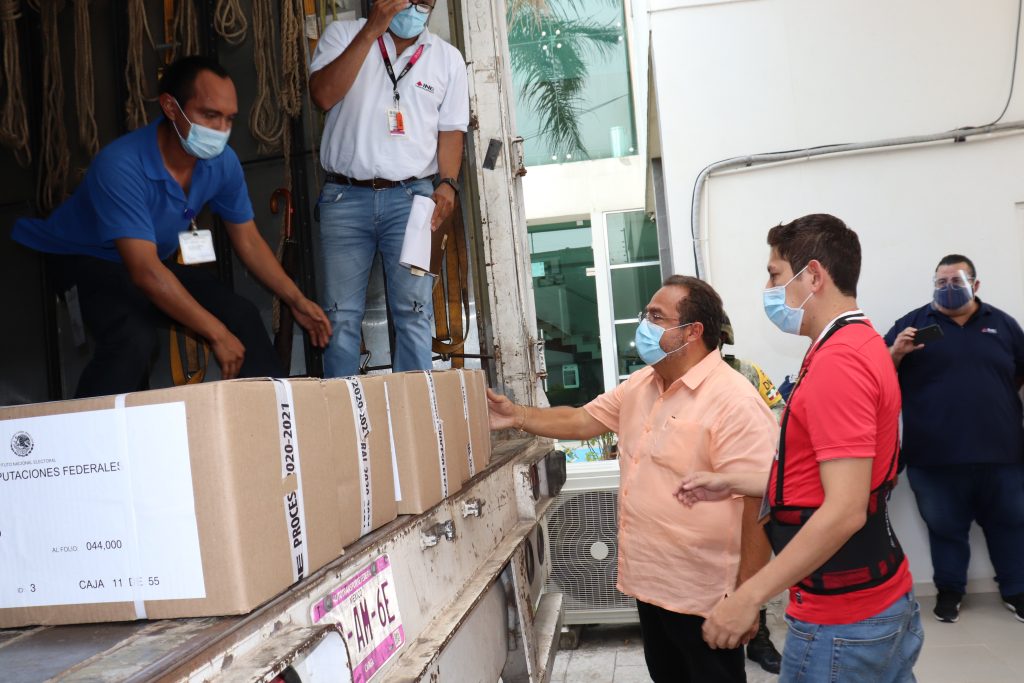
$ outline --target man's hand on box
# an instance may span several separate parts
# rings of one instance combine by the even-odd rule
[[[517,405],[504,396],[500,395],[488,388],[487,391],[487,398],[489,417],[490,430],[499,430],[517,427],[518,423]]]

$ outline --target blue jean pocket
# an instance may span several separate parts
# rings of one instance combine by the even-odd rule
[[[873,638],[854,639],[837,637],[832,639],[831,673],[830,680],[834,683],[849,681],[885,681],[892,672],[891,668],[901,636],[900,624],[894,624],[886,629],[880,629],[888,632]]]
[[[809,683],[815,680],[815,671],[808,666],[812,664],[812,650],[815,646],[815,634],[819,627],[795,620],[786,615],[788,630],[782,654],[782,665],[779,683]]]
[[[403,183],[402,188],[410,199],[415,196],[432,197],[434,191],[433,184],[429,179],[419,179],[415,181]]]
[[[342,199],[346,192],[347,188],[346,186],[334,183],[325,183],[321,191],[314,209],[314,218],[317,222],[321,222],[321,206],[326,205],[332,205],[337,203]]]

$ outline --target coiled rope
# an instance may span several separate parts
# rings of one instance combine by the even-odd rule
[[[199,39],[198,18],[193,0],[179,0],[175,8],[174,25],[174,32],[177,39],[177,44],[172,50],[172,61],[178,57],[195,55],[199,53]]]
[[[254,63],[257,77],[257,91],[250,118],[250,129],[263,154],[278,148],[284,157],[284,186],[291,190],[291,120],[300,115],[302,110],[302,94],[306,77],[306,63],[302,44],[304,19],[302,0],[280,0],[280,30],[281,60],[277,59],[271,0],[253,0]]]
[[[75,5],[74,37],[75,49],[75,94],[78,123],[79,142],[91,156],[95,155],[99,148],[98,132],[95,116],[94,78],[93,53],[89,17],[89,5],[92,0],[73,0]]]
[[[39,212],[47,214],[65,198],[65,187],[70,165],[70,155],[63,117],[64,95],[58,25],[58,15],[64,5],[64,0],[28,0],[29,5],[40,14],[44,49],[43,66],[42,138],[40,172],[37,191],[37,204]]]
[[[214,27],[216,32],[228,43],[232,45],[239,45],[244,41],[248,30],[248,21],[240,5],[239,0],[217,0],[214,16]]]
[[[147,83],[143,59],[144,39],[148,37],[150,44],[153,43],[146,17],[145,0],[128,0],[128,49],[125,75],[128,93],[128,98],[125,104],[126,124],[129,130],[133,130],[147,123],[147,116],[145,107]]]
[[[19,8],[19,0],[1,0],[0,5],[0,27],[2,27],[3,49],[3,76],[7,86],[5,99],[0,107],[0,143],[14,150],[16,160],[23,167],[30,166],[32,158],[24,95],[23,95],[18,33],[16,23],[21,14]]]

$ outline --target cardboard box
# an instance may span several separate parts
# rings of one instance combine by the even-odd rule
[[[490,461],[491,443],[486,401],[486,377],[482,370],[452,370],[448,371],[398,373],[365,379],[367,388],[378,382],[386,386],[398,477],[396,492],[399,514],[419,514],[461,489],[463,484],[486,468]]]
[[[397,518],[397,510],[390,430],[383,383],[360,378],[329,379],[323,383],[328,409],[332,451],[344,480],[357,482],[354,497],[350,498],[347,489],[339,491],[338,508],[346,514],[345,539],[346,544],[383,526]]]
[[[378,381],[384,384],[394,446],[397,473],[396,496],[399,514],[420,514],[459,490],[469,474],[465,455],[469,428],[463,417],[458,378],[453,373],[416,371],[371,377],[365,380],[366,386]]]
[[[341,554],[353,526],[339,511],[339,501],[359,501],[358,480],[353,481],[347,468],[338,468],[323,383],[317,380],[236,380],[92,399],[0,408],[0,577],[0,627],[235,614],[248,612]]]
[[[469,424],[470,441],[469,446],[473,469],[472,476],[481,472],[489,465],[491,454],[491,436],[486,394],[487,384],[486,373],[482,370],[459,370],[462,376],[463,384],[465,388],[465,398],[466,418]]]

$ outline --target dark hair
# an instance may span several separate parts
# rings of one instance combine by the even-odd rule
[[[663,282],[663,286],[677,286],[686,288],[689,292],[678,302],[678,313],[681,323],[701,322],[703,326],[702,339],[708,351],[718,348],[720,343],[722,321],[725,316],[721,299],[717,292],[707,283],[695,277],[679,275],[672,275]]]
[[[936,272],[939,267],[946,265],[954,265],[960,263],[965,263],[968,267],[969,274],[971,278],[976,278],[976,271],[975,266],[971,259],[961,254],[949,254],[941,259],[936,268]]]
[[[857,234],[838,218],[828,214],[809,214],[784,225],[780,224],[769,231],[767,240],[768,245],[776,249],[780,257],[789,263],[794,274],[798,273],[813,259],[818,260],[829,274],[841,293],[848,296],[855,296],[861,265],[861,249]]]
[[[179,59],[166,67],[160,81],[159,88],[159,94],[167,93],[175,98],[182,107],[194,96],[194,84],[199,74],[204,71],[209,71],[222,78],[231,78],[225,68],[213,59],[200,55],[191,55]]]

